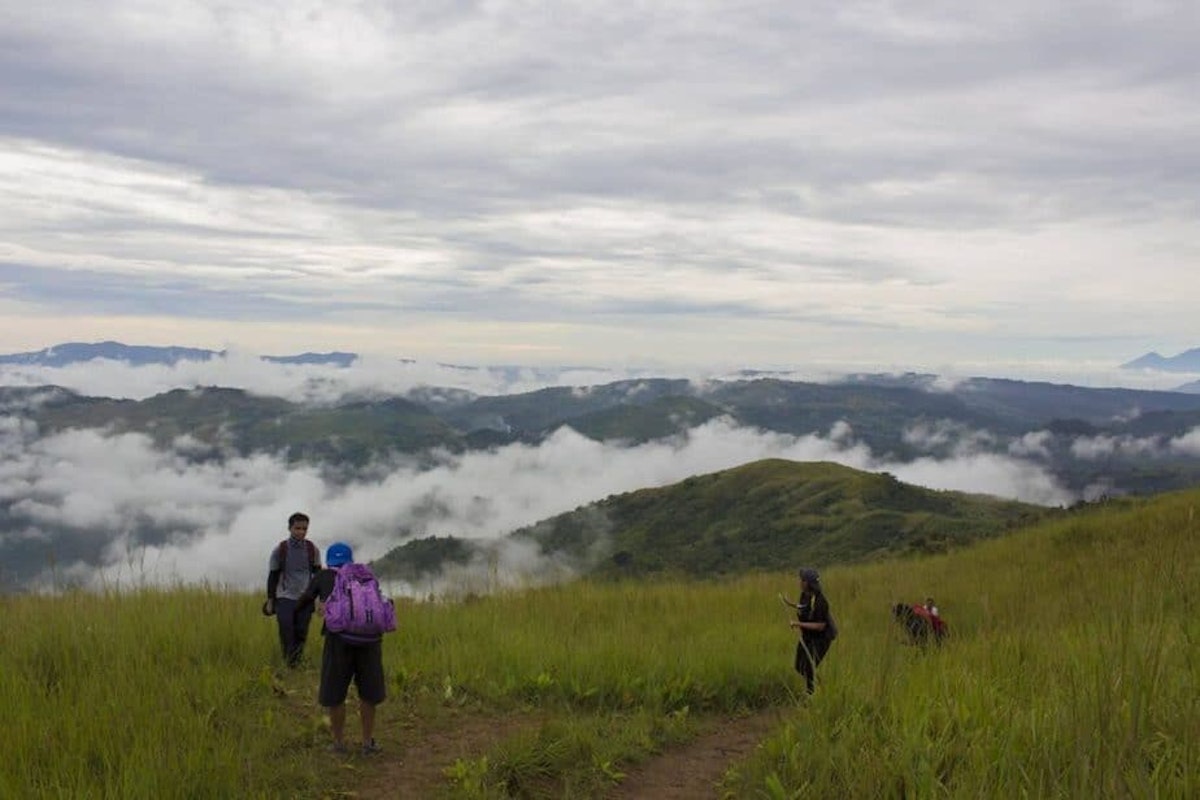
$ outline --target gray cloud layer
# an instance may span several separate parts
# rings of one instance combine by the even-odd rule
[[[238,343],[263,351],[314,349],[366,350],[456,360],[628,363],[646,358],[694,364],[712,357],[760,364],[865,359],[907,364],[1125,358],[1195,345],[1191,314],[1178,299],[1195,286],[1197,179],[1200,175],[1200,13],[1191,2],[986,3],[694,3],[657,7],[580,1],[550,8],[527,3],[261,3],[104,1],[0,8],[0,314],[13,349],[73,338],[142,339],[172,328],[200,346]]]
[[[691,475],[717,471],[769,456],[804,461],[829,460],[864,469],[890,471],[902,480],[937,488],[989,493],[1045,504],[1062,504],[1072,499],[1038,463],[1020,458],[963,451],[947,459],[923,458],[909,464],[887,463],[853,440],[853,432],[843,423],[822,437],[768,434],[715,421],[692,431],[685,438],[630,447],[596,443],[565,428],[539,446],[512,445],[493,452],[448,457],[430,470],[400,463],[348,484],[329,482],[316,468],[291,466],[266,455],[199,464],[188,458],[191,443],[181,439],[169,451],[155,450],[146,437],[76,430],[44,437],[17,416],[0,417],[0,504],[7,505],[10,524],[0,535],[0,553],[26,540],[59,541],[87,540],[99,553],[100,568],[59,558],[57,578],[93,585],[204,580],[252,588],[264,581],[266,557],[274,543],[286,535],[284,519],[295,509],[305,509],[313,516],[312,537],[324,546],[339,538],[351,542],[363,560],[378,557],[408,536],[455,535],[494,540],[512,530],[615,493],[676,482]],[[151,540],[142,534],[147,528],[169,532]],[[535,558],[525,553],[522,567],[533,573]]]

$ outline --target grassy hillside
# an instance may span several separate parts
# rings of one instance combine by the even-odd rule
[[[735,796],[790,797],[1200,797],[1200,546],[1200,491],[1192,491],[1072,515],[956,554],[908,562],[872,564],[833,573],[828,580],[847,620],[821,694],[765,744],[755,760],[730,777]],[[926,654],[894,646],[879,606],[894,597],[917,598],[932,591],[952,620],[956,637],[949,646]]]
[[[656,399],[645,405],[624,405],[595,412],[572,419],[569,423],[570,427],[582,434],[598,441],[621,441],[632,444],[641,443],[683,432],[724,414],[723,409],[696,398],[681,396],[664,396]]]
[[[36,418],[41,429],[51,432],[68,428],[102,428],[120,432],[147,433],[160,447],[185,434],[207,444],[227,446],[244,454],[259,451],[286,453],[291,459],[362,465],[374,457],[390,452],[417,452],[436,447],[455,448],[462,446],[462,436],[422,405],[398,397],[372,401],[349,401],[333,406],[308,406],[277,398],[256,396],[242,390],[211,387],[192,390],[178,389],[140,401],[60,396],[39,411]]]
[[[722,580],[585,582],[474,599],[403,605],[401,630],[384,642],[391,699],[381,709],[379,736],[386,749],[379,761],[329,764],[321,716],[313,704],[317,670],[278,671],[272,625],[257,614],[257,597],[209,589],[0,598],[0,702],[5,710],[5,758],[0,761],[0,797],[316,797],[601,798],[640,761],[665,758],[707,726],[763,707],[780,709],[780,722],[749,761],[730,765],[722,789],[731,798],[1086,797],[1200,797],[1200,518],[1200,489],[1179,494],[1093,507],[951,553],[827,569],[823,580],[842,632],[820,670],[816,695],[799,697],[791,663],[795,640],[775,593],[795,590],[793,572],[747,574]],[[891,602],[935,595],[955,634],[946,646],[925,652],[903,644],[886,610]],[[475,744],[413,784],[422,767],[411,758],[438,731]],[[489,731],[488,744],[469,735],[476,728]]]
[[[870,473],[831,463],[802,463],[770,458],[716,473],[689,478],[678,484],[617,495],[512,533],[515,539],[534,541],[544,554],[575,565],[580,571],[609,576],[633,576],[669,572],[701,576],[787,568],[799,563],[828,564],[905,554],[937,552],[1006,531],[1052,512],[1042,507],[957,492],[929,490],[900,482],[890,475]],[[444,553],[447,563],[464,563],[472,550],[482,556],[488,545],[451,539],[410,542],[393,549],[378,565],[387,574],[410,579],[440,569],[439,553]]]

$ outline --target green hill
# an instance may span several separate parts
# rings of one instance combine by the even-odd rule
[[[692,477],[677,484],[616,495],[511,533],[512,538],[534,542],[543,555],[573,564],[582,571],[608,576],[675,573],[703,576],[788,568],[800,563],[831,564],[918,553],[938,552],[1004,532],[1050,513],[1046,508],[979,495],[930,490],[903,483],[886,473],[870,473],[831,463],[800,463],[772,458],[716,473]],[[393,549],[382,563],[390,574],[407,578],[439,569],[427,544],[409,543]],[[470,559],[461,546],[453,546],[456,564]],[[481,552],[494,545],[466,542],[469,551]],[[440,547],[449,552],[449,540],[441,540]]]

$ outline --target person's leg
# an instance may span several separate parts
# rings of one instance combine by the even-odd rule
[[[369,748],[374,744],[373,730],[374,728],[376,705],[365,700],[360,700],[360,716],[363,746]]]
[[[806,675],[808,693],[813,694],[815,687],[815,673],[817,668],[827,653],[829,646],[829,642],[822,637],[813,639],[807,643],[810,658],[808,675]]]
[[[814,690],[814,667],[811,656],[805,643],[802,637],[797,644],[795,660],[795,670],[805,678],[807,692],[811,694]]]
[[[345,703],[328,708],[332,736],[335,747],[344,748],[344,735],[346,711]]]
[[[373,734],[376,711],[376,706],[386,700],[386,682],[382,662],[382,648],[381,641],[355,648],[355,683],[360,701],[360,717],[362,729],[363,754],[372,754],[380,751]]]
[[[352,674],[352,666],[346,647],[336,635],[327,635],[324,642],[318,698],[319,704],[328,710],[334,748],[340,751],[345,749],[344,731],[345,725],[345,701]]]
[[[808,646],[812,662],[813,672],[817,668],[827,654],[830,644],[825,638],[817,638],[809,641]]]
[[[292,646],[289,657],[289,663],[294,666],[298,664],[303,654],[311,621],[314,611],[314,606],[310,605],[302,611],[295,611],[293,615],[293,623]]]
[[[277,624],[278,625],[281,650],[284,660],[290,662],[290,656],[295,646],[295,612],[297,604],[296,600],[285,598],[277,598],[275,604]]]

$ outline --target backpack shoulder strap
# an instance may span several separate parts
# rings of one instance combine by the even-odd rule
[[[309,559],[310,567],[314,570],[319,567],[319,554],[315,545],[309,540],[305,539],[306,548]],[[286,569],[286,562],[288,539],[283,539],[276,548],[277,555],[280,562],[280,569]]]

